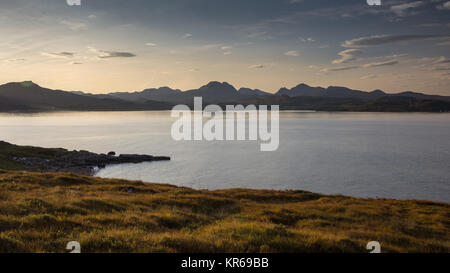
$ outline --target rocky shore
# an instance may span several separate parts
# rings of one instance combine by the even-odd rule
[[[21,164],[43,172],[69,172],[86,175],[94,175],[96,171],[111,164],[134,163],[138,163],[156,161],[163,161],[170,160],[171,157],[134,154],[122,154],[117,157],[115,152],[110,152],[107,154],[98,154],[81,150],[83,151],[68,151],[58,154],[51,158],[31,157],[13,157],[14,161]]]

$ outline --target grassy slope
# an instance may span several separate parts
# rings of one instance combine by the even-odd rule
[[[0,169],[19,170],[29,169],[29,168],[13,160],[14,157],[30,157],[51,158],[55,156],[60,155],[68,151],[67,150],[54,148],[55,149],[44,148],[28,146],[22,146],[14,145],[0,140]]]
[[[362,199],[338,196],[326,196],[300,191],[262,191],[237,189],[217,191],[200,191],[167,185],[88,177],[71,174],[36,173],[21,171],[0,171],[0,252],[63,252],[68,241],[80,241],[83,252],[344,252],[366,252],[365,245],[371,240],[380,241],[383,252],[450,252],[450,205],[430,202]],[[126,192],[127,187],[135,187],[133,194]]]

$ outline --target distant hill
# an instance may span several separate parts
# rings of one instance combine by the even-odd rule
[[[166,87],[156,88],[135,92],[116,92],[105,94],[91,94],[78,91],[68,92],[43,88],[31,82],[11,83],[0,86],[0,111],[58,111],[62,110],[85,111],[98,111],[127,110],[131,111],[148,110],[163,110],[170,109],[176,104],[183,104],[192,105],[194,97],[202,97],[205,104],[215,103],[220,105],[233,104],[280,105],[280,109],[305,110],[341,111],[405,111],[450,112],[450,97],[417,93],[411,91],[395,94],[388,94],[381,90],[375,90],[371,92],[350,89],[345,87],[331,86],[327,88],[319,87],[312,87],[305,84],[300,84],[290,89],[281,88],[277,93],[273,94],[256,89],[242,88],[238,90],[228,83],[213,81],[197,89],[183,91]]]
[[[0,111],[48,111],[71,110],[77,111],[96,110],[110,111],[113,110],[145,110],[170,109],[171,105],[167,103],[150,101],[146,101],[138,104],[113,98],[99,98],[92,96],[81,95],[76,93],[68,92],[57,90],[53,90],[41,87],[33,82],[27,81],[28,82],[10,83],[0,86]]]
[[[180,103],[187,104],[192,104],[193,98],[196,97],[202,97],[205,103],[237,102],[241,100],[248,99],[252,97],[266,95],[274,95],[257,89],[253,90],[248,88],[242,88],[238,90],[228,83],[213,81],[197,89],[195,89],[184,91],[172,89],[168,87],[164,87],[156,89],[147,89],[140,92],[117,92],[107,94],[110,96],[133,102],[138,102],[147,99],[158,101],[180,104]]]
[[[331,86],[327,88],[319,87],[312,87],[305,84],[301,84],[297,86],[290,89],[282,88],[275,94],[279,96],[284,95],[291,97],[309,97],[332,98],[352,98],[366,100],[375,100],[383,97],[390,96],[396,96],[409,97],[417,99],[426,99],[439,100],[450,101],[450,97],[446,96],[431,95],[427,95],[419,93],[410,92],[406,92],[394,94],[388,94],[381,90],[375,90],[371,92],[367,92],[363,91],[350,89],[345,87]]]
[[[258,89],[242,88],[241,87],[238,91],[239,94],[243,96],[273,96],[274,94],[262,91]]]
[[[109,96],[117,98],[128,101],[139,102],[148,100],[168,102],[176,102],[178,97],[182,96],[182,91],[172,89],[168,87],[162,87],[157,89],[147,89],[140,92],[132,92],[134,93],[122,92],[110,93]]]

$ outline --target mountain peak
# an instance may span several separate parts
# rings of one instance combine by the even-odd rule
[[[300,84],[293,88],[301,88],[310,87],[310,86],[304,83],[302,83]]]
[[[23,87],[34,87],[39,85],[36,84],[32,81],[25,81],[18,83]]]
[[[200,90],[205,89],[211,89],[221,91],[231,91],[235,92],[237,91],[233,86],[226,82],[222,82],[222,83],[218,81],[211,81],[206,85],[201,87]]]
[[[369,93],[371,94],[382,95],[387,94],[385,92],[379,89],[375,90]]]

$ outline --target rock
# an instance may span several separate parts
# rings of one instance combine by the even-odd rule
[[[121,154],[120,156],[119,154],[118,160],[125,163],[126,162],[138,163],[140,162],[153,161],[154,157],[150,155],[146,155],[130,154]]]
[[[119,156],[115,156],[115,152],[111,152],[107,154],[98,154],[85,151],[73,151],[58,155],[53,158],[47,159],[35,157],[14,157],[14,160],[23,164],[40,170],[44,172],[75,172],[75,173],[91,175],[95,174],[94,168],[104,168],[110,164],[133,163],[149,162],[153,161],[170,160],[170,157],[155,157],[151,155],[127,154],[123,154]]]

